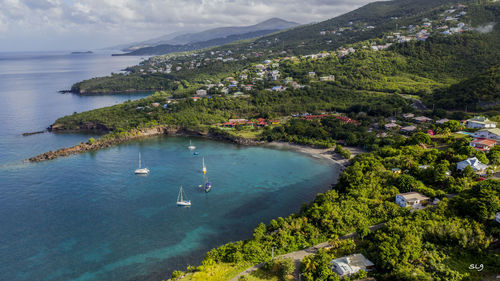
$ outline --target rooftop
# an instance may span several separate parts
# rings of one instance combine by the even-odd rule
[[[420,201],[425,200],[429,200],[430,198],[420,193],[416,192],[408,192],[406,193],[405,193],[397,194],[402,197],[407,201],[413,201],[418,200]]]

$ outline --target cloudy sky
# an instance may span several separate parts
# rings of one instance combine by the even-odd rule
[[[59,50],[82,50],[93,49],[148,39],[179,31],[199,31],[215,27],[241,25],[250,25],[274,17],[301,23],[318,22],[347,12],[374,0],[208,0],[0,0],[0,51]]]

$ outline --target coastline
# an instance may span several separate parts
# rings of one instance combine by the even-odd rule
[[[210,132],[202,132],[179,127],[157,126],[157,127],[138,129],[130,131],[124,136],[107,139],[100,138],[93,143],[83,142],[71,147],[65,147],[54,151],[50,151],[25,159],[24,162],[41,162],[58,158],[91,151],[95,151],[137,139],[163,135],[168,136],[195,136],[214,140],[234,143],[239,145],[252,146],[261,146],[276,149],[286,149],[309,155],[314,158],[328,160],[331,164],[340,165],[342,171],[348,166],[350,159],[343,158],[338,153],[334,152],[334,148],[317,148],[309,146],[284,142],[265,142],[242,138],[238,138],[218,133]],[[366,152],[356,147],[343,147],[351,152],[351,158],[357,155]]]
[[[349,164],[350,160],[357,155],[364,153],[367,152],[356,147],[344,147],[344,149],[348,149],[351,153],[351,159],[346,159],[340,156],[340,154],[336,153],[333,148],[317,148],[309,146],[292,143],[284,142],[270,142],[262,144],[262,146],[271,148],[276,149],[285,149],[295,151],[301,153],[306,154],[314,158],[328,160],[330,163],[341,166],[341,173]]]

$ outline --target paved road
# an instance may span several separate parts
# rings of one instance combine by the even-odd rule
[[[278,256],[275,258],[291,258],[294,262],[296,266],[296,269],[294,273],[295,278],[297,281],[300,269],[300,264],[303,259],[307,256],[317,253],[321,249],[326,248],[329,244],[328,242],[324,242],[311,247],[297,251]],[[236,276],[229,281],[238,281],[241,276],[248,275],[264,266],[265,262],[253,266],[240,273]],[[368,227],[370,231],[375,231],[379,229],[385,225],[385,223],[382,223]],[[353,232],[340,237],[342,240],[356,237],[357,233]]]

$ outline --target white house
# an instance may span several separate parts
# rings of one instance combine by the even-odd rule
[[[324,76],[320,77],[320,81],[335,81],[335,76],[333,75],[327,75],[329,76]]]
[[[361,254],[357,253],[352,255],[339,258],[335,259],[331,261],[331,269],[336,272],[340,276],[349,276],[357,273],[362,270],[367,271],[371,271],[374,267],[374,263],[366,258]]]
[[[432,119],[425,116],[417,116],[419,117],[414,117],[413,119],[418,122],[420,123],[424,123],[432,121]]]
[[[414,132],[417,128],[415,125],[409,125],[411,126],[406,126],[401,128],[402,133],[403,132],[410,133]]]
[[[437,119],[436,124],[440,124],[440,125],[450,121],[449,119],[445,118],[443,119],[438,120]]]
[[[491,121],[487,118],[482,116],[475,116],[474,118],[470,119],[467,120],[467,128],[477,128],[481,129],[488,128],[496,128],[496,122]]]
[[[500,128],[493,128],[491,129],[485,129],[477,131],[472,135],[476,138],[482,138],[493,139],[499,141],[500,141]]]
[[[473,170],[477,173],[480,172],[484,172],[488,167],[488,165],[482,163],[475,157],[473,157],[457,163],[457,170],[461,170],[461,171],[467,167],[467,166],[471,166]]]
[[[196,95],[199,96],[205,96],[207,95],[207,91],[203,89],[200,89],[196,91]]]
[[[389,123],[388,123],[384,125],[385,129],[389,130],[395,128],[400,128],[401,126],[395,123],[391,123],[393,122]]]
[[[408,193],[403,193],[396,195],[395,202],[397,204],[402,207],[411,207],[413,208],[422,206],[423,203],[427,202],[430,198],[423,195],[417,192],[406,192]]]

